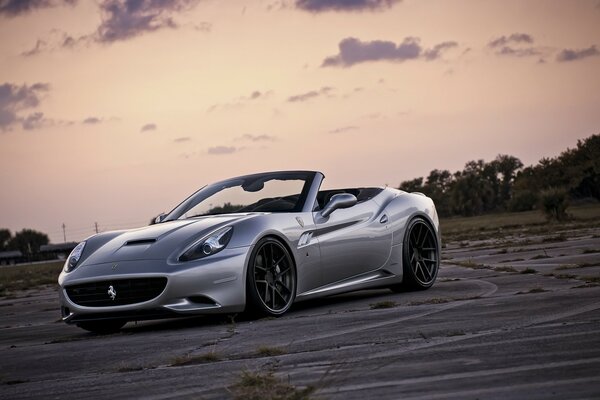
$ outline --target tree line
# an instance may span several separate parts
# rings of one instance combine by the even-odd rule
[[[535,165],[525,167],[517,157],[499,154],[494,160],[487,162],[480,160],[467,162],[463,170],[452,173],[447,170],[434,169],[427,176],[404,181],[399,186],[400,190],[422,192],[434,200],[438,213],[441,217],[478,215],[489,212],[543,210],[552,218],[559,219],[566,217],[565,211],[570,200],[589,198],[600,200],[600,135],[596,134],[583,140],[579,140],[575,148],[563,151],[559,156],[552,158],[543,158]],[[41,246],[49,243],[48,235],[28,228],[12,234],[8,229],[0,229],[0,251],[18,250],[25,256],[30,258],[38,253]],[[227,209],[241,207],[227,203],[220,208],[211,209],[209,213],[222,212]]]
[[[20,251],[23,256],[29,257],[38,253],[41,246],[49,243],[49,237],[44,233],[30,229],[24,229],[18,232],[13,235],[10,230],[1,227],[0,232],[0,252],[7,251]]]
[[[535,165],[525,167],[519,159],[513,156],[500,154],[494,160],[487,162],[480,160],[467,162],[463,170],[452,173],[447,170],[434,170],[427,176],[404,181],[399,186],[400,190],[422,192],[434,200],[439,215],[443,217],[480,215],[489,212],[543,210],[552,218],[559,219],[566,217],[566,208],[571,200],[589,198],[600,200],[600,135],[596,134],[578,141],[576,148],[564,150],[559,156],[551,158],[543,158]]]

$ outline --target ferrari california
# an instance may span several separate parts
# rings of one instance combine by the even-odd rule
[[[426,290],[433,285],[438,272],[441,242],[438,217],[433,201],[421,193],[410,193],[387,187],[361,187],[321,190],[324,174],[312,171],[283,171],[242,176],[204,186],[168,213],[159,215],[151,225],[135,229],[99,233],[78,244],[70,254],[58,279],[62,317],[65,322],[93,332],[117,331],[129,321],[215,313],[235,313],[245,311],[255,315],[281,316],[297,301],[362,289],[378,288]]]

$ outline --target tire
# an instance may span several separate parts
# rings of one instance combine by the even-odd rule
[[[77,326],[83,329],[94,333],[103,334],[114,333],[119,331],[128,321],[116,320],[100,320],[98,321],[90,321],[77,323]]]
[[[294,301],[296,293],[296,270],[294,260],[287,248],[278,240],[271,237],[261,239],[253,248],[247,270],[246,286],[247,294],[247,312],[254,316],[281,316],[290,308]]]
[[[429,224],[423,218],[417,217],[410,221],[406,228],[403,244],[403,282],[399,285],[392,286],[391,289],[395,291],[418,290],[425,290],[432,286],[436,279],[439,268],[439,263],[440,257],[437,236]]]

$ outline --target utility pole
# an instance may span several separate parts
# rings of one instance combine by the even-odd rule
[[[63,235],[64,243],[66,243],[66,226],[64,222],[62,225]]]
[[[95,231],[97,235],[98,233],[98,223],[96,222],[94,223],[95,227]]]

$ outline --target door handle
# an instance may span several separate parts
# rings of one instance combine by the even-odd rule
[[[388,221],[388,216],[385,214],[381,217],[379,222],[382,224],[386,224]]]

